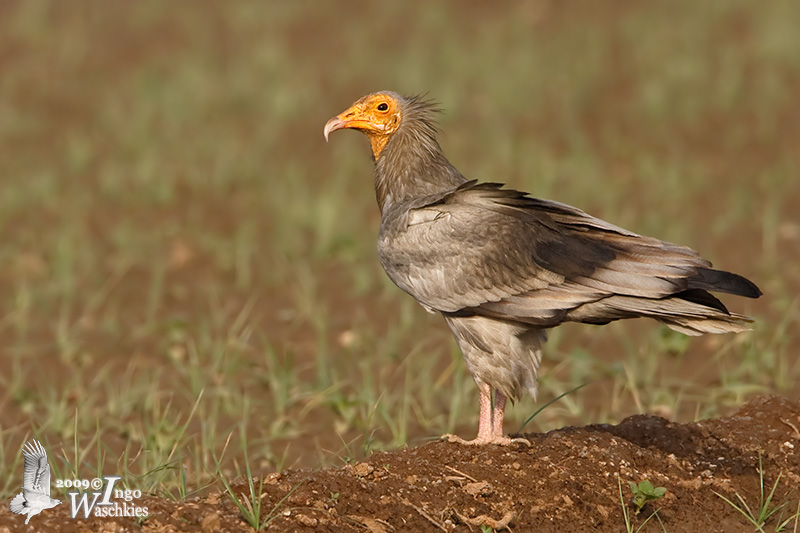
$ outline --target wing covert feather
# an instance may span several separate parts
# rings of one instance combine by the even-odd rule
[[[404,209],[384,218],[378,247],[382,265],[394,282],[428,308],[450,313],[462,311],[527,318],[529,322],[549,323],[561,320],[570,309],[617,294],[645,298],[661,298],[688,288],[687,280],[697,269],[711,266],[691,249],[636,234],[610,224],[564,204],[531,198],[523,193],[502,188],[497,184],[468,182],[448,195]]]

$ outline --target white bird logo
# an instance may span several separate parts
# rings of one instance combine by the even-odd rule
[[[36,439],[28,442],[23,446],[22,451],[25,460],[23,480],[23,491],[13,498],[10,503],[10,509],[13,513],[22,514],[27,514],[25,525],[35,515],[46,509],[50,509],[62,503],[60,500],[50,498],[50,468],[45,449]]]

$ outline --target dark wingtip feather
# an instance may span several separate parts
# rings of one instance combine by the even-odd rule
[[[721,301],[705,290],[699,289],[690,289],[671,295],[670,298],[679,298],[688,301],[716,309],[726,314],[731,314]]]
[[[690,279],[690,288],[719,292],[723,292],[750,298],[757,298],[763,294],[761,290],[752,282],[746,278],[737,274],[724,271],[705,268],[700,268],[694,277]]]

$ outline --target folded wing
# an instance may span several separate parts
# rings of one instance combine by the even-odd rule
[[[739,275],[712,269],[711,264],[689,248],[632,233],[563,204],[533,198],[497,184],[468,182],[444,197],[408,211],[406,219],[396,228],[381,255],[384,267],[395,282],[428,308],[455,315],[481,315],[550,327],[567,320],[599,324],[619,319],[645,316],[661,320],[674,329],[690,334],[746,330],[749,318],[731,313],[708,290],[757,298],[761,293],[755,285]]]

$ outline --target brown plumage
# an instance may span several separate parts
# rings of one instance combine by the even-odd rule
[[[364,97],[325,125],[325,135],[342,128],[360,129],[369,138],[375,162],[375,193],[382,217],[378,246],[379,259],[389,278],[430,312],[441,312],[451,329],[480,390],[481,412],[478,436],[470,444],[513,442],[501,432],[506,398],[516,399],[526,390],[535,396],[537,372],[546,330],[567,321],[601,324],[624,318],[649,317],[687,335],[746,331],[751,318],[729,312],[708,290],[756,298],[762,293],[754,284],[740,275],[718,270],[691,249],[630,232],[561,203],[533,198],[522,192],[502,188],[502,184],[468,181],[444,156],[436,138],[435,106],[420,97],[403,97],[393,92],[379,92]]]

